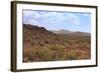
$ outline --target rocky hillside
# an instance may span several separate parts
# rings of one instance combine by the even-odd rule
[[[25,48],[29,46],[29,48],[33,46],[33,45],[37,46],[36,45],[40,46],[39,45],[49,44],[47,43],[52,44],[57,43],[60,39],[61,38],[57,37],[57,35],[47,30],[43,27],[40,27],[28,24],[29,25],[25,24],[23,25],[24,29],[23,27],[24,35],[23,33],[24,37],[24,41],[25,45],[24,43]]]
[[[48,61],[63,60],[70,60],[85,59],[89,59],[91,55],[90,54],[90,36],[86,37],[88,36],[82,36],[78,35],[73,37],[73,35],[71,36],[64,34],[56,34],[50,31],[49,31],[43,27],[36,26],[28,24],[23,24],[23,51],[24,49],[23,54],[23,62],[27,62],[40,61]]]

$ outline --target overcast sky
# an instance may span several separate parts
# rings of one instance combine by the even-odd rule
[[[60,30],[62,29],[74,31],[89,32],[91,31],[91,14],[89,13],[82,13],[76,12],[78,13],[72,12],[66,12],[68,11],[64,12],[60,11],[59,12],[51,11],[37,11],[27,10],[23,10],[23,22],[24,24],[28,24],[40,26],[44,27],[49,30]]]

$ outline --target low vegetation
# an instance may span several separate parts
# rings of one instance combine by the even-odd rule
[[[91,40],[90,42],[90,36],[82,36],[61,34],[55,34],[45,29],[46,28],[36,26],[23,24],[23,28],[24,26],[23,30],[24,34],[22,35],[24,36],[23,41],[24,48],[23,49],[23,62],[33,62],[37,61],[35,62],[42,61],[53,61],[68,60],[75,60],[86,59],[90,59],[91,57],[90,50],[91,52],[90,46],[91,42],[90,44]]]

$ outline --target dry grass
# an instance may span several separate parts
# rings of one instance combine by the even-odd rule
[[[23,62],[32,62],[37,61],[35,62],[40,61],[51,61],[66,60],[75,60],[86,59],[90,59],[91,57],[91,50],[90,43],[91,45],[90,41],[91,43],[90,38],[90,36],[74,36],[64,35],[54,34],[50,32],[48,32],[45,30],[36,30],[25,28],[24,29],[24,46],[23,50],[24,48],[23,55]]]

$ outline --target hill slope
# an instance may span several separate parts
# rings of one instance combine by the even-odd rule
[[[32,25],[27,24],[23,24],[23,51],[24,49],[23,54],[23,62],[27,62],[40,61],[50,61],[65,60],[72,60],[85,59],[89,59],[91,55],[90,54],[90,36],[86,37],[88,36],[79,36],[79,35],[72,37],[74,36],[70,36],[65,34],[57,34],[53,33],[50,31],[49,31],[43,27],[40,27]]]

